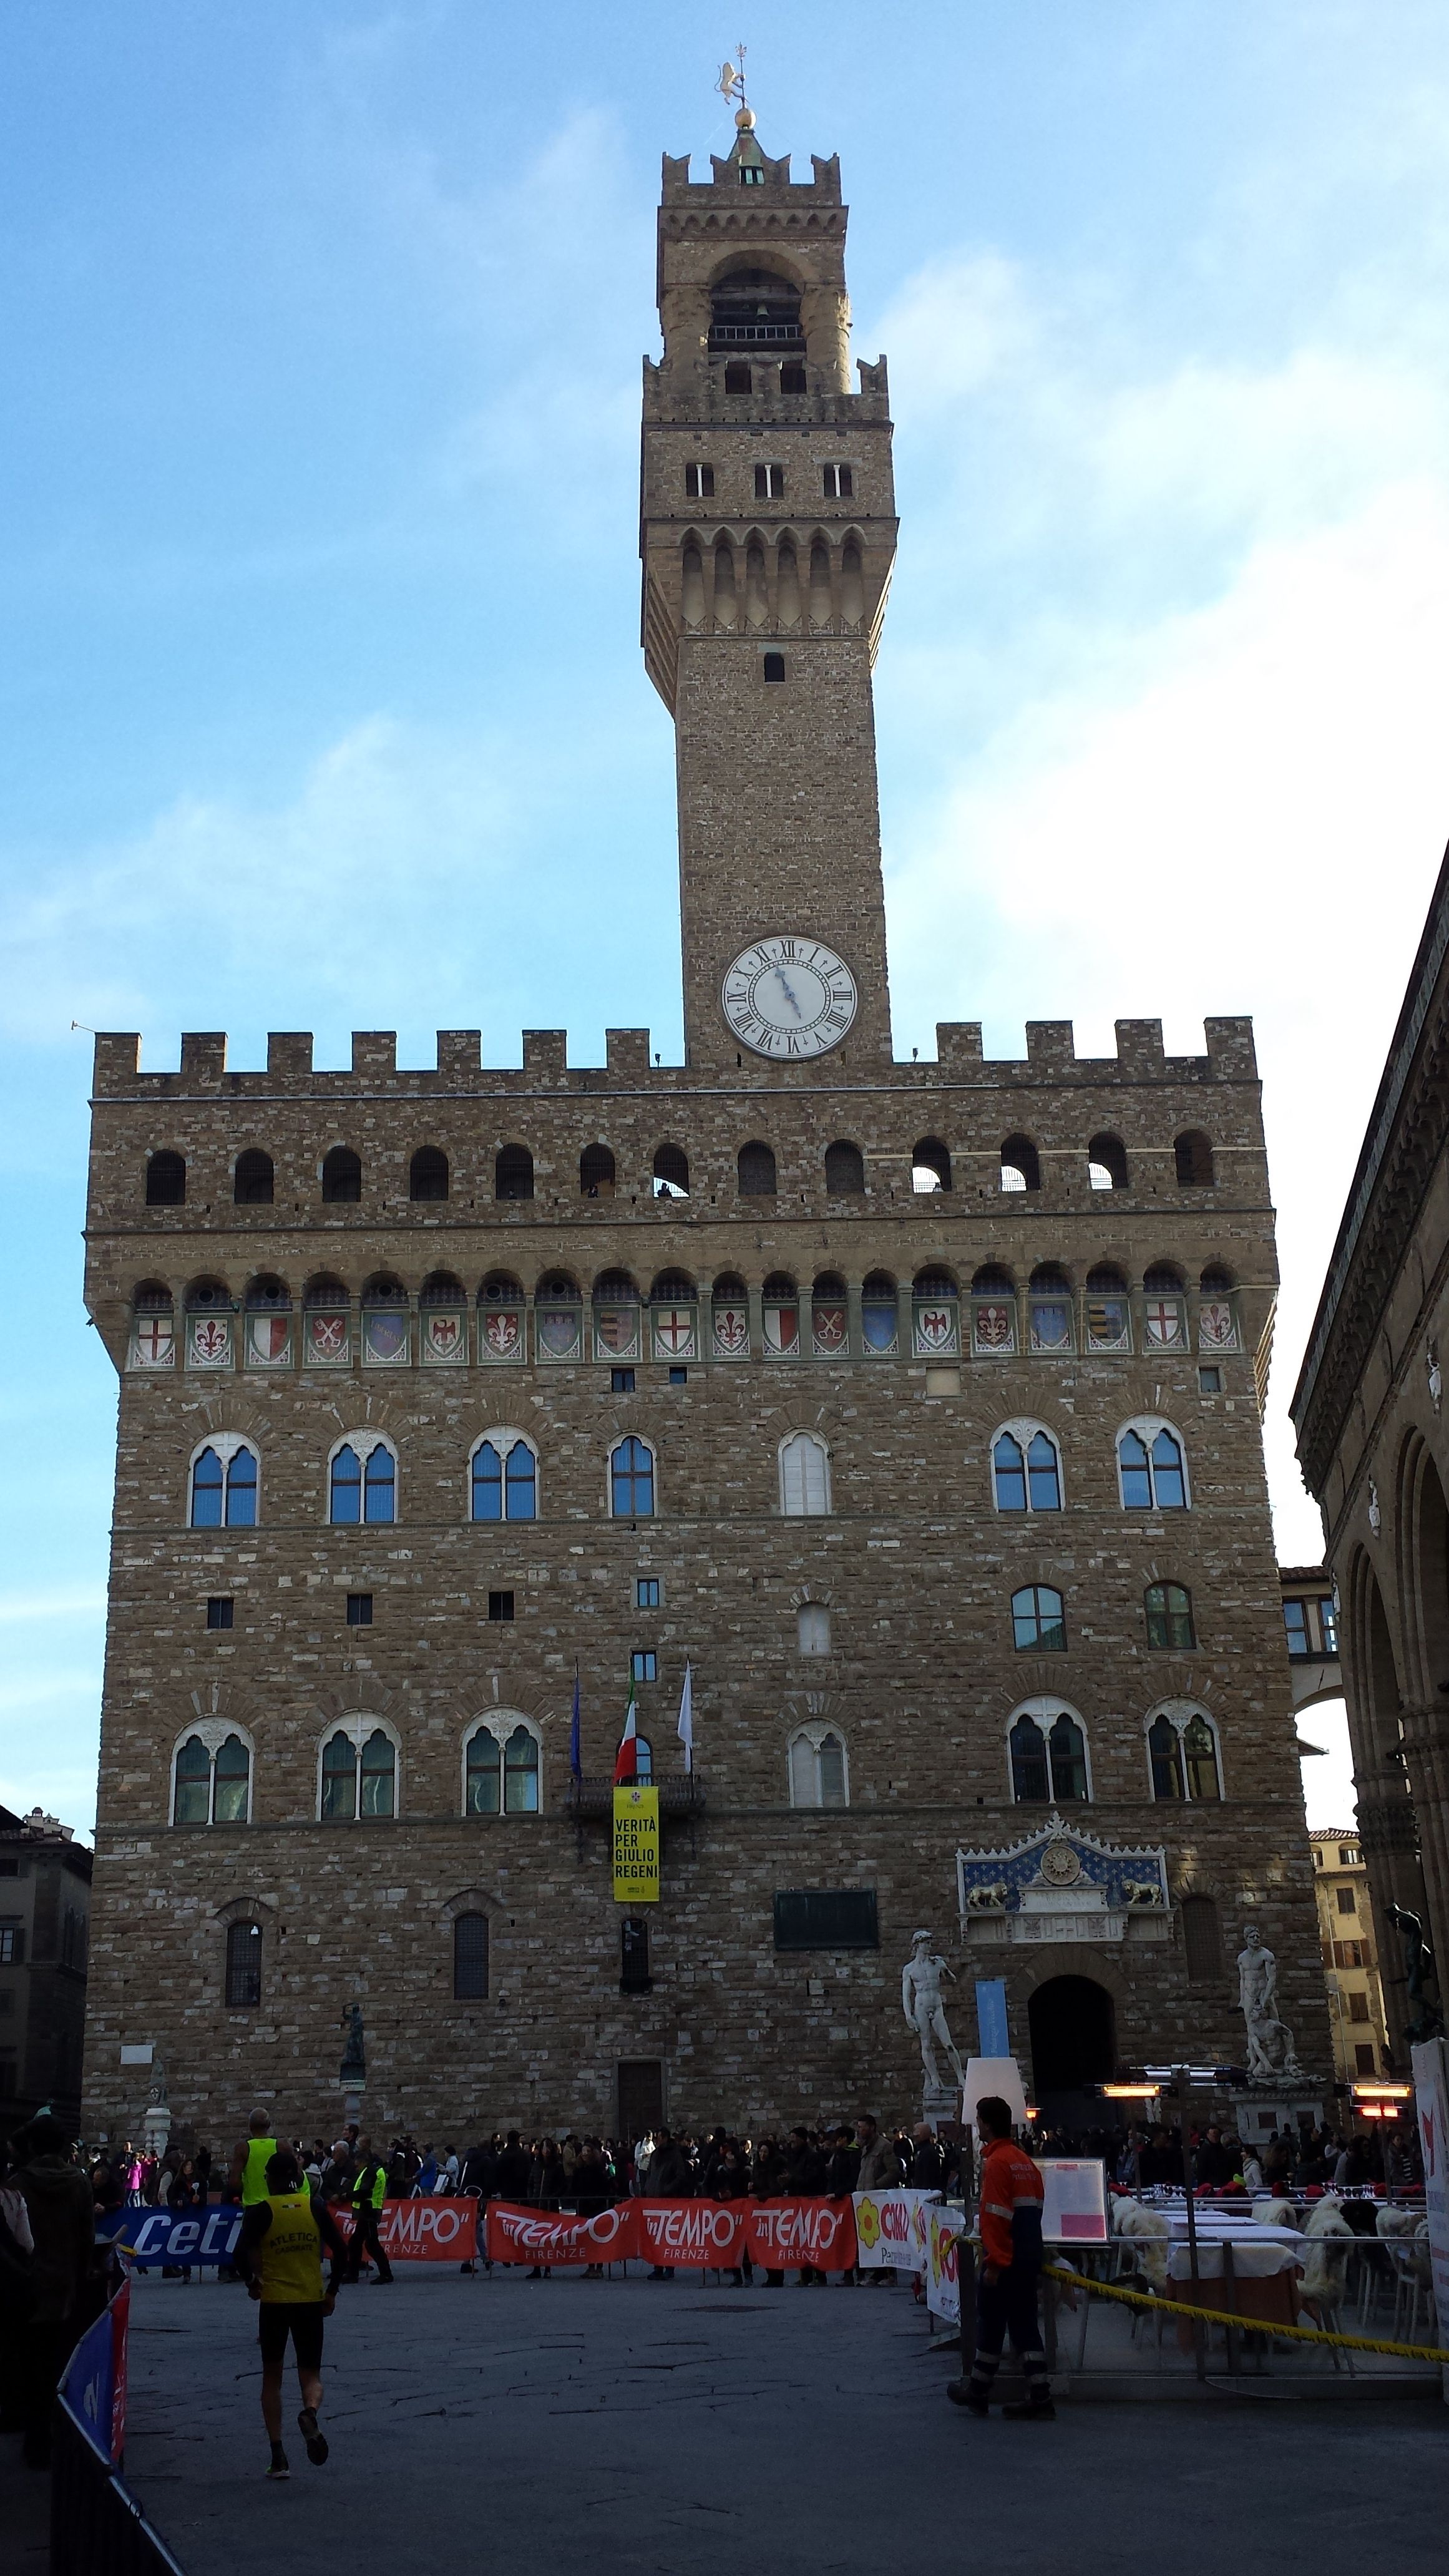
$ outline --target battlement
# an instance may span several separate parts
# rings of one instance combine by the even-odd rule
[[[184,1033],[178,1069],[143,1067],[140,1033],[99,1033],[95,1042],[93,1089],[96,1102],[173,1097],[215,1099],[452,1094],[487,1096],[530,1095],[562,1085],[595,1091],[615,1086],[686,1095],[720,1088],[716,1073],[656,1060],[648,1029],[608,1029],[605,1064],[569,1062],[566,1030],[524,1030],[521,1067],[485,1066],[479,1030],[439,1030],[435,1066],[399,1067],[395,1031],[356,1031],[348,1067],[317,1068],[312,1032],[269,1033],[265,1068],[231,1068],[227,1040],[223,1032]],[[984,1057],[981,1023],[937,1023],[937,1058],[855,1067],[839,1056],[829,1065],[787,1075],[753,1060],[741,1066],[728,1088],[744,1094],[930,1090],[1223,1082],[1257,1083],[1251,1018],[1208,1018],[1203,1055],[1167,1056],[1159,1020],[1117,1021],[1117,1053],[1107,1057],[1079,1057],[1071,1021],[1027,1022],[1025,1059]]]
[[[792,201],[808,200],[812,207],[841,207],[840,157],[811,155],[812,177],[809,182],[792,181],[790,153],[773,159],[756,146],[749,153],[747,166],[756,174],[748,186],[741,186],[742,158],[739,145],[729,156],[710,155],[711,178],[699,183],[691,178],[691,155],[662,155],[662,203],[665,208],[681,206],[718,213],[717,190],[737,191],[743,213],[757,218],[764,204],[776,203],[782,197]]]

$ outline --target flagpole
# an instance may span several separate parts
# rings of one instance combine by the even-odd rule
[[[676,1732],[684,1748],[684,1767],[686,1775],[693,1775],[693,1721],[692,1666],[687,1659],[684,1674]]]

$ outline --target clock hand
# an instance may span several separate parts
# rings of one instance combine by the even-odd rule
[[[774,971],[786,997],[798,1020],[803,1017],[798,1000],[782,968],[777,966]]]

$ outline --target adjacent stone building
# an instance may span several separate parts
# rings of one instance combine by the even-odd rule
[[[93,1853],[74,1839],[73,1830],[37,1807],[24,1817],[0,1807],[0,2138],[12,2136],[35,2112],[50,2106],[71,2125],[79,2125]]]
[[[1426,1941],[1443,1961],[1449,1942],[1449,1431],[1445,1418],[1442,1356],[1449,1348],[1449,863],[1439,875],[1357,1164],[1291,1410],[1305,1479],[1323,1514],[1327,1568],[1336,1581],[1346,1701],[1357,1797],[1358,1829],[1379,1926],[1401,1955],[1385,1968],[1389,2029],[1396,2048],[1443,2025],[1441,1999],[1424,1952]]]
[[[1157,1021],[1119,1023],[1115,1056],[1079,1059],[1069,1023],[1029,1023],[1023,1060],[987,1060],[976,1024],[942,1024],[935,1061],[895,1062],[891,1047],[870,680],[896,533],[885,360],[850,374],[839,165],[766,159],[748,121],[704,185],[667,159],[658,237],[663,358],[645,365],[642,522],[644,653],[677,729],[686,1060],[658,1064],[646,1030],[611,1030],[604,1066],[570,1064],[562,1031],[524,1032],[522,1071],[486,1067],[477,1031],[441,1032],[435,1068],[399,1068],[390,1034],[359,1033],[346,1070],[315,1068],[308,1036],[272,1037],[265,1069],[231,1068],[221,1035],[186,1036],[178,1072],[143,1071],[134,1035],[97,1042],[87,1297],[122,1384],[87,2091],[94,2126],[116,2120],[121,2045],[162,2051],[177,2123],[221,2135],[258,2099],[311,2130],[335,2095],[343,2013],[362,2004],[370,2123],[449,2135],[504,2120],[610,2128],[918,2105],[922,2071],[899,1980],[918,1925],[955,1965],[957,2045],[976,2045],[973,1977],[1005,1978],[1012,2037],[1046,2105],[1144,2055],[1242,2056],[1233,1955],[1250,1916],[1278,1954],[1283,2012],[1310,2067],[1330,2056],[1259,1425],[1277,1270],[1250,1024],[1211,1020],[1201,1056],[1167,1058]],[[611,1899],[607,1786],[631,1675],[665,1824],[661,1903],[626,1914]],[[694,1770],[674,1731],[686,1663],[694,1676]]]
[[[1358,1836],[1352,1829],[1315,1829],[1311,1834],[1323,1962],[1328,1991],[1336,2077],[1349,2083],[1382,2077],[1395,2071],[1384,2009],[1379,1946],[1367,1873]]]

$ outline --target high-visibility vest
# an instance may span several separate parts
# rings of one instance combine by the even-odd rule
[[[309,2189],[305,2184],[298,2192],[282,2195],[264,2194],[272,2222],[256,2253],[253,2261],[260,2278],[260,2293],[263,2304],[310,2304],[322,2302],[325,2296],[321,2262],[322,2236]]]
[[[275,2138],[254,2138],[249,2141],[243,2165],[241,2183],[241,2200],[244,2208],[268,2199],[266,2168],[272,2156],[276,2154],[278,2143]]]
[[[369,2183],[367,2167],[362,2168],[353,2189],[354,2207],[371,2207],[375,2212],[383,2207],[386,2190],[386,2172],[380,2161],[374,2160]]]

